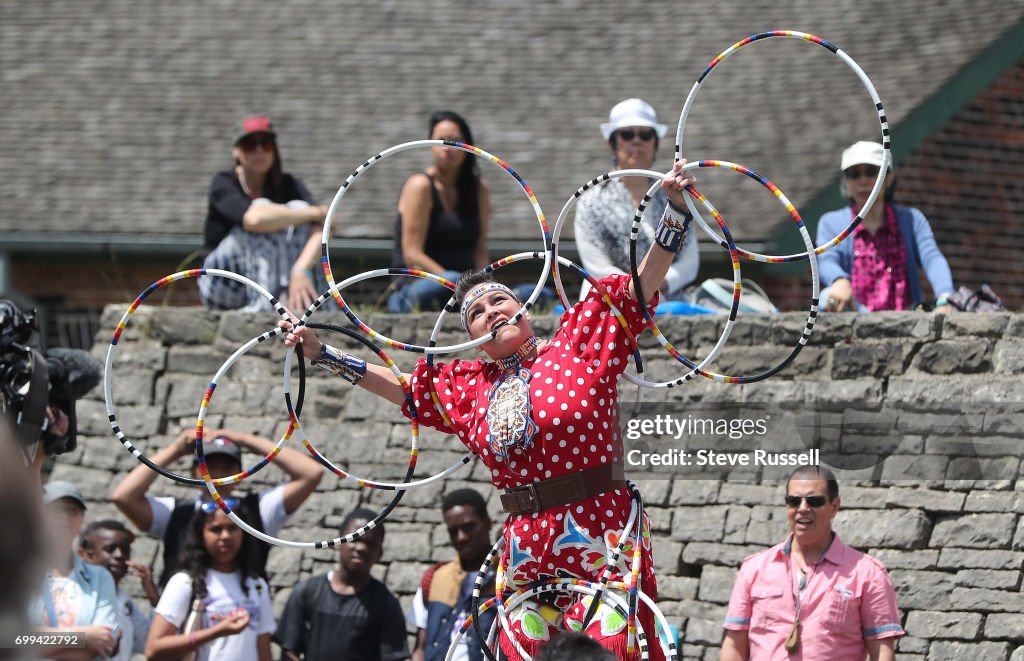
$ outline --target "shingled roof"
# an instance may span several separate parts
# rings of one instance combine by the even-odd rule
[[[858,61],[876,86],[894,127],[1024,15],[1024,1],[859,0],[855,2],[646,2],[642,3],[405,1],[315,3],[306,0],[260,3],[232,1],[56,0],[0,5],[0,54],[4,97],[0,133],[0,237],[36,232],[55,240],[172,235],[183,245],[199,244],[209,176],[229,165],[230,126],[240,113],[262,111],[276,119],[286,169],[298,175],[326,203],[350,171],[369,156],[394,144],[425,137],[426,117],[437,108],[454,108],[469,117],[478,145],[507,160],[533,187],[551,225],[575,187],[611,167],[597,127],[615,101],[642,95],[672,127],[654,167],[669,167],[674,126],[692,82],[715,55],[748,34],[775,29],[798,30],[826,37]],[[878,139],[878,125],[870,99],[853,73],[829,51],[804,41],[774,38],[744,49],[715,69],[700,91],[686,128],[685,156],[735,161],[750,166],[776,182],[798,206],[811,200],[835,179],[839,150],[856,139]],[[422,150],[393,157],[358,180],[342,204],[336,237],[389,239],[399,187],[408,173],[427,164],[429,154]],[[741,239],[767,239],[787,215],[752,182],[732,173],[701,173],[701,184]],[[539,235],[531,210],[513,181],[485,162],[481,166],[493,189],[493,237],[528,239]]]

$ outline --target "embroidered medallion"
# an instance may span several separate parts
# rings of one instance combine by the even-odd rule
[[[487,439],[493,454],[499,459],[505,459],[513,448],[526,449],[530,447],[537,430],[537,425],[532,419],[532,407],[529,394],[530,371],[521,366],[523,360],[533,352],[540,342],[536,337],[532,336],[511,356],[496,360],[497,367],[501,370],[501,374],[489,393],[489,402],[486,417],[489,432]]]

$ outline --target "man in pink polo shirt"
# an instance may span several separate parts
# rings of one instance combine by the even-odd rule
[[[793,472],[788,480],[785,500],[791,533],[783,543],[744,559],[735,583],[725,619],[726,634],[720,657],[721,661],[829,660],[836,661],[893,661],[895,639],[905,634],[900,622],[893,584],[882,562],[841,543],[831,524],[840,508],[838,484],[833,473],[824,467],[804,466]]]

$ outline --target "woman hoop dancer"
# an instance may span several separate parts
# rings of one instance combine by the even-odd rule
[[[505,546],[501,559],[504,586],[514,591],[537,579],[571,577],[598,581],[627,521],[633,501],[623,477],[623,448],[619,432],[617,383],[632,353],[632,343],[605,300],[596,291],[562,315],[558,331],[550,341],[537,338],[526,315],[514,324],[507,323],[522,306],[512,291],[483,272],[462,274],[456,290],[463,324],[472,339],[499,330],[494,338],[480,347],[491,360],[453,361],[431,367],[421,358],[410,378],[413,398],[421,423],[457,436],[486,466],[509,516],[502,527]],[[679,161],[661,183],[669,201],[652,246],[637,269],[646,304],[653,313],[658,289],[683,242],[685,223],[682,190],[696,182]],[[306,358],[410,412],[403,389],[389,368],[373,365],[321,343],[311,329],[283,321],[288,347],[301,343]],[[510,613],[512,636],[531,657],[555,631],[581,627],[591,600],[576,594],[550,593]],[[647,325],[630,275],[611,275],[599,281],[636,337]],[[589,621],[585,631],[622,659],[627,658],[627,620],[602,604]],[[655,600],[657,595],[650,538],[644,519],[639,579],[641,589]],[[611,569],[610,581],[630,581],[631,544]],[[641,607],[638,618],[649,640],[655,642],[653,614]],[[511,659],[521,658],[504,632],[499,639],[503,652]],[[431,402],[431,382],[449,419],[441,419]],[[650,659],[663,659],[659,644],[650,645]]]

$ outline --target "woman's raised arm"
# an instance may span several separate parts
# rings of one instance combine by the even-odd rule
[[[696,182],[696,178],[681,170],[686,160],[679,160],[674,164],[672,172],[665,176],[662,182],[662,188],[667,194],[669,203],[657,229],[654,242],[638,267],[639,280],[645,298],[644,303],[648,305],[661,285],[677,253],[683,246],[683,223],[688,215],[682,191]],[[634,283],[630,283],[630,293],[632,298],[637,299]]]

